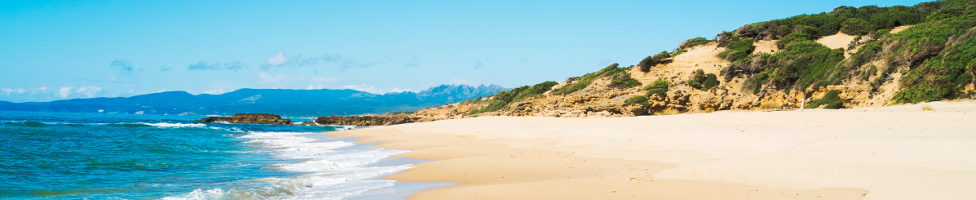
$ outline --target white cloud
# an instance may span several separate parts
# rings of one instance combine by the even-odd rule
[[[63,99],[67,98],[72,92],[72,87],[61,87],[59,90],[59,96]]]
[[[408,89],[393,88],[395,89],[393,89],[389,92],[393,93],[408,92],[412,91]]]
[[[216,90],[211,90],[202,92],[202,94],[210,94],[214,95],[226,93],[226,91],[222,89],[218,89]]]
[[[76,88],[72,87],[61,87],[58,92],[58,95],[61,99],[65,99],[72,96],[72,94],[78,94],[82,95],[87,98],[93,98],[103,90],[99,87],[91,86],[84,86]]]
[[[88,98],[92,98],[102,90],[100,87],[88,86],[90,87],[82,87],[78,88],[76,92],[79,93],[83,94],[84,96]]]
[[[7,95],[18,94],[22,94],[26,93],[26,90],[23,88],[14,89],[10,88],[0,88],[0,94]]]
[[[377,94],[381,93],[373,86],[368,86],[364,84],[359,84],[361,85],[347,85],[340,87],[343,89],[349,89],[366,92]]]
[[[275,66],[284,64],[288,62],[289,60],[289,58],[285,56],[283,52],[276,53],[278,54],[273,55],[267,59],[267,64],[270,65]]]
[[[331,88],[321,85],[310,85],[305,89],[310,90],[314,90],[325,89],[329,89]]]

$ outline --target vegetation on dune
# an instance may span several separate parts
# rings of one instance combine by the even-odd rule
[[[698,69],[686,83],[695,89],[708,90],[724,82],[728,84],[742,84],[742,90],[763,96],[765,92],[800,91],[844,83],[867,84],[871,86],[870,92],[879,92],[882,85],[898,81],[901,86],[891,101],[895,103],[913,103],[974,96],[976,91],[966,89],[969,84],[976,84],[976,0],[943,0],[910,6],[896,6],[888,7],[866,6],[858,7],[842,6],[823,13],[797,16],[745,25],[731,32],[723,32],[715,36],[714,40],[698,37],[683,41],[674,52],[663,51],[643,59],[636,66],[643,72],[649,72],[653,67],[670,62],[672,58],[686,52],[695,47],[715,42],[725,50],[716,55],[732,63],[716,75]],[[552,95],[566,95],[582,90],[600,77],[610,77],[609,88],[628,88],[640,86],[640,82],[633,79],[626,68],[620,68],[616,63],[578,78],[570,78],[568,85],[551,90]],[[500,93],[486,102],[486,107],[474,110],[471,114],[501,110],[509,104],[543,93],[556,85],[554,81],[531,87],[526,86]],[[650,105],[649,99],[667,98],[670,82],[658,80],[643,87],[647,94],[626,99],[625,105],[641,104],[646,107]],[[817,42],[819,38],[839,33],[855,35],[855,39],[844,49],[831,49]],[[831,90],[822,98],[811,102],[807,107],[843,108],[845,102],[838,97],[838,91]],[[753,44],[759,40],[775,40],[779,50],[774,53],[753,53],[756,48]],[[782,103],[764,103],[761,107],[770,109],[782,107]],[[898,33],[890,33],[891,29],[905,25],[914,25]],[[899,80],[893,80],[897,73],[903,74]],[[731,81],[738,76],[743,82]],[[845,51],[852,54],[845,59]]]
[[[671,53],[670,55],[667,51],[663,51],[653,56],[649,56],[642,60],[638,65],[639,67],[640,65],[640,70],[643,72],[649,72],[650,68],[659,64],[665,64],[671,61],[670,59],[671,57]]]
[[[767,85],[783,88],[803,89],[841,83],[846,78],[859,76],[865,80],[877,73],[878,68],[885,69],[871,83],[875,88],[888,81],[890,74],[896,71],[896,67],[908,66],[901,81],[903,88],[893,99],[896,103],[911,103],[956,98],[962,95],[961,89],[974,80],[972,67],[974,60],[972,34],[968,33],[976,24],[976,4],[967,0],[947,0],[919,4],[911,7],[903,6],[884,7],[864,6],[859,8],[843,6],[826,13],[803,15],[742,26],[733,32],[722,33],[717,36],[720,44],[729,49],[718,55],[734,63],[722,72],[726,79],[743,75],[747,77],[744,89],[758,93]],[[828,49],[814,42],[819,37],[833,34],[839,31],[851,35],[864,35],[874,40],[866,43],[845,61],[842,52]],[[776,46],[784,50],[770,55],[743,55],[748,49],[744,40],[749,38],[756,39],[779,39]],[[902,25],[916,25],[911,28],[896,34],[889,34],[890,29]],[[886,66],[868,65],[872,60],[884,60]]]
[[[785,89],[804,89],[811,86],[817,87],[840,83],[844,75],[843,70],[836,69],[836,65],[844,59],[843,51],[830,49],[814,41],[801,38],[787,44],[783,50],[773,54],[765,54],[751,55],[736,61],[722,72],[727,80],[740,75],[748,76],[743,89],[757,94],[766,84]]]
[[[620,70],[620,71],[613,75],[612,76],[611,82],[609,86],[615,88],[630,88],[638,86],[642,85],[641,84],[638,80],[632,78],[630,73],[624,70]]]
[[[548,81],[531,86],[524,86],[507,91],[503,91],[498,93],[489,100],[481,98],[476,99],[471,103],[480,103],[485,101],[489,101],[487,105],[477,109],[473,109],[469,111],[469,114],[477,114],[487,112],[491,112],[503,109],[511,102],[517,102],[529,98],[540,95],[550,90],[554,86],[558,84],[558,83],[551,81]]]
[[[801,32],[811,34],[815,39],[824,36],[833,35],[839,31],[853,35],[862,35],[882,29],[890,29],[897,26],[916,24],[923,21],[925,15],[930,6],[915,7],[897,6],[888,7],[864,6],[858,8],[847,6],[840,6],[829,12],[810,15],[800,15],[787,18],[746,25],[735,30],[734,34],[738,36],[757,40],[768,39],[779,39],[793,33]]]
[[[697,37],[685,41],[679,44],[679,49],[687,49],[698,46],[707,44],[708,43],[712,41],[702,37]]]
[[[919,67],[912,70],[902,78],[902,84],[905,88],[895,95],[894,100],[897,103],[914,103],[926,101],[935,101],[943,99],[953,99],[963,94],[959,91],[967,85],[973,83],[974,76],[973,72],[976,71],[976,37],[971,36],[976,33],[976,27],[969,33],[963,37],[970,37],[964,41],[953,45],[948,49],[940,54],[926,61]]]
[[[667,81],[661,80],[657,80],[650,85],[649,85],[642,89],[647,91],[647,96],[650,96],[657,95],[661,97],[667,97],[667,93],[669,89],[669,84]]]
[[[571,78],[572,83],[553,91],[552,94],[559,95],[569,94],[586,88],[593,81],[603,76],[613,77],[610,87],[627,88],[641,85],[638,81],[632,79],[629,72],[627,72],[627,68],[618,68],[618,63],[614,63],[596,72],[587,74],[579,78]]]
[[[817,100],[811,101],[809,105],[806,106],[806,108],[817,108],[824,104],[824,109],[836,109],[843,108],[844,102],[839,98],[837,90],[830,90],[821,98]]]
[[[707,90],[719,85],[719,82],[716,75],[711,73],[705,74],[702,69],[697,69],[694,73],[691,79],[687,81],[688,85],[694,88],[701,90]]]
[[[644,96],[636,96],[631,98],[630,98],[625,101],[625,105],[629,105],[636,104],[642,105],[644,107],[649,107],[652,105],[648,102],[648,98]]]
[[[723,36],[719,41],[719,46],[727,48],[726,50],[718,54],[719,57],[730,61],[736,61],[745,58],[749,55],[755,50],[754,41],[748,38],[743,38],[735,36]]]
[[[954,99],[964,94],[960,91],[965,85],[973,83],[976,69],[976,5],[971,1],[952,0],[948,1],[931,2],[915,5],[932,12],[926,17],[925,22],[892,36],[894,41],[893,50],[889,56],[889,62],[905,62],[912,68],[900,79],[903,89],[897,93],[893,100],[897,103],[913,103],[946,99]]]

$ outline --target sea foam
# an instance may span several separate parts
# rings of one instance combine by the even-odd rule
[[[395,180],[381,180],[380,177],[400,172],[413,167],[412,163],[388,166],[370,166],[392,155],[403,153],[408,151],[377,149],[354,148],[355,143],[344,141],[325,141],[311,138],[316,133],[296,132],[249,132],[238,138],[249,139],[245,143],[255,144],[261,148],[269,150],[273,156],[284,159],[298,161],[294,163],[277,164],[271,168],[302,174],[294,177],[268,178],[256,180],[270,182],[277,188],[288,191],[281,193],[289,195],[272,197],[278,199],[343,199],[355,196],[369,191],[394,185]],[[168,199],[204,199],[225,198],[230,196],[229,192],[218,189],[198,189],[186,194],[172,197]]]

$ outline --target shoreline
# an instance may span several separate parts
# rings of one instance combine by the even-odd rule
[[[484,117],[417,123],[324,133],[329,136],[358,138],[358,142],[377,142],[377,148],[407,150],[411,152],[392,156],[431,161],[385,178],[413,182],[458,182],[462,184],[431,189],[412,195],[409,199],[646,199],[650,198],[681,199],[962,199],[976,195],[966,188],[976,187],[976,151],[976,128],[967,125],[976,115],[976,104],[972,101],[926,103],[936,111],[922,111],[921,104],[838,110],[818,110],[759,112],[728,111],[709,113],[613,118]]]

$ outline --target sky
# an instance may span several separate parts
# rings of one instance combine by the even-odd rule
[[[742,25],[797,15],[827,12],[838,6],[890,5],[913,5],[923,1],[896,0],[700,1],[488,1],[252,1],[246,0],[80,1],[0,0],[0,101],[39,102],[76,98],[123,97],[166,91],[185,91],[195,94],[220,94],[242,88],[293,89],[352,89],[376,93],[416,91],[443,84],[496,85],[515,87],[549,81],[557,81],[595,71],[611,63],[628,66],[662,50],[672,50],[682,41],[699,36],[709,38],[722,31],[730,31]]]

